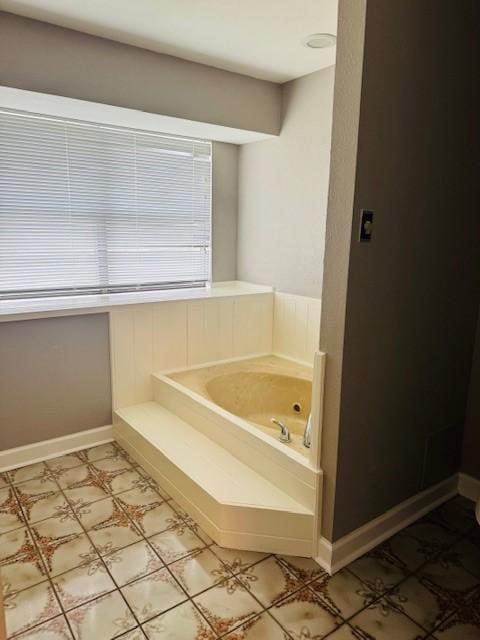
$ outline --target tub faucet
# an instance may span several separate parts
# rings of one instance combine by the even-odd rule
[[[311,440],[312,422],[312,418],[311,413],[310,413],[306,422],[303,439],[303,444],[306,448],[310,448],[311,446]]]
[[[281,432],[279,438],[280,441],[286,443],[290,442],[291,440],[290,434],[289,430],[285,424],[275,418],[271,418],[271,422],[279,427],[280,427]]]

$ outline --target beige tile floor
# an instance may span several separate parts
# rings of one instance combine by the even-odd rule
[[[457,497],[330,578],[312,560],[220,549],[118,445],[108,444],[0,475],[0,571],[2,575],[9,637],[27,640],[105,640],[115,638],[132,640],[317,640],[325,638],[332,640],[480,640],[480,528],[475,523],[472,503]]]

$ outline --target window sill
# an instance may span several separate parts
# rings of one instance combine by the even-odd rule
[[[214,283],[208,288],[176,289],[142,292],[70,296],[46,298],[35,298],[8,300],[0,301],[0,321],[6,321],[65,315],[83,314],[107,311],[113,307],[137,304],[190,300],[198,300],[246,295],[265,294],[273,291],[272,287],[258,285],[237,281]]]

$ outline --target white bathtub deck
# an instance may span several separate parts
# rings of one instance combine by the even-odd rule
[[[219,544],[240,548],[310,555],[313,525],[313,511],[280,489],[255,469],[248,465],[193,426],[156,402],[150,402],[129,407],[116,411],[115,437],[125,446],[199,523]]]
[[[178,417],[154,402],[150,402],[133,406],[116,412],[118,416],[141,432],[142,436],[157,448],[180,469],[189,475],[192,479],[220,502],[270,508],[291,511],[295,513],[310,514],[309,510],[301,505],[220,446]]]

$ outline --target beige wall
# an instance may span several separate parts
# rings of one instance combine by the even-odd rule
[[[273,285],[280,291],[320,298],[330,155],[334,68],[332,67],[282,85],[283,123],[280,138],[244,145],[240,149],[239,174],[238,273],[240,279],[256,283]]]
[[[153,52],[7,13],[0,11],[0,85],[135,109],[148,112],[242,129],[277,134],[280,128],[280,90],[279,85]]]
[[[342,208],[343,230],[329,217],[327,233],[326,285],[335,281],[331,271],[336,269],[335,251],[342,257],[350,243],[346,305],[342,280],[339,293],[332,289],[324,303],[322,347],[335,358],[333,374],[341,386],[339,413],[328,415],[326,430],[338,434],[337,470],[327,482],[335,486],[335,500],[325,518],[324,534],[334,541],[406,499],[458,470],[479,295],[478,243],[480,236],[473,144],[478,120],[474,61],[479,58],[473,24],[478,26],[478,2],[466,0],[460,9],[448,0],[403,0],[368,0],[352,227],[346,223],[352,210]],[[357,242],[360,208],[374,208],[376,215],[373,240],[369,245]],[[333,405],[331,395],[339,390],[329,379],[333,372],[327,361],[326,408]],[[343,324],[346,328],[340,349],[335,338]],[[342,0],[343,9],[359,10],[351,0]],[[345,171],[337,156],[335,172]],[[331,192],[333,206],[340,195]],[[341,199],[340,208],[349,206],[349,201]],[[356,112],[347,114],[355,123]],[[332,190],[342,182],[337,177]]]
[[[0,323],[0,450],[58,437],[111,423],[110,357],[107,314],[90,315]]]
[[[474,356],[470,381],[469,397],[468,401],[464,435],[462,461],[461,470],[465,473],[470,475],[480,480],[480,318],[477,327]]]

